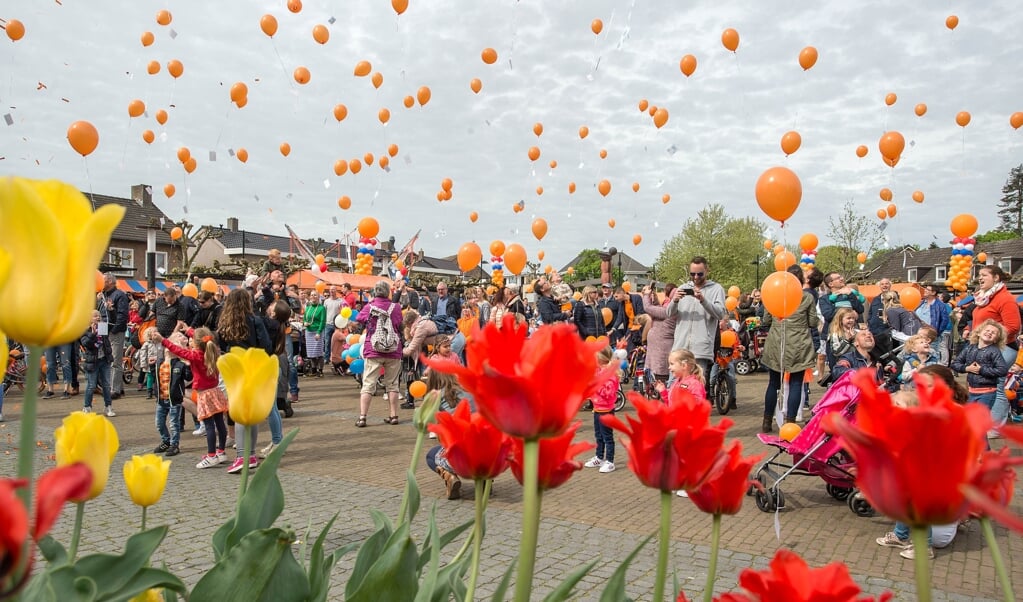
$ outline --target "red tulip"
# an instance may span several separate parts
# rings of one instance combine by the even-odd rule
[[[516,324],[513,314],[507,314],[501,325],[491,324],[474,334],[466,348],[467,361],[465,367],[450,361],[425,360],[433,369],[457,375],[460,385],[474,397],[479,413],[500,430],[510,436],[532,439],[557,435],[565,431],[585,401],[605,378],[598,374],[595,354],[607,343],[581,341],[573,325],[563,324],[543,326],[527,339],[528,325]]]
[[[746,458],[741,458],[742,442],[735,440],[726,451],[727,462],[718,473],[707,480],[700,487],[689,492],[689,498],[701,511],[712,514],[737,514],[750,484],[749,476],[752,466],[765,456],[763,454]]]
[[[17,567],[21,563],[22,555],[25,551],[25,542],[28,536],[28,515],[21,501],[17,496],[16,489],[26,484],[24,480],[1,479],[0,484],[0,596],[17,590],[20,585],[17,579],[11,580]],[[9,583],[13,583],[13,587],[8,591]]]
[[[447,460],[456,474],[467,479],[494,479],[507,469],[509,455],[512,443],[510,438],[503,434],[480,414],[471,412],[469,402],[463,399],[452,413],[440,412],[436,414],[437,424],[429,425],[428,430],[437,434]]]
[[[560,435],[539,439],[538,485],[540,490],[553,489],[563,484],[577,471],[582,469],[583,463],[574,459],[576,456],[595,447],[595,443],[589,442],[571,443],[581,423],[577,421]],[[523,474],[523,440],[515,437],[512,441],[512,453],[510,458],[511,470],[521,486]]]
[[[770,564],[770,569],[763,571],[756,571],[752,569],[744,569],[739,576],[739,584],[752,595],[751,599],[763,602],[863,602],[875,599],[871,597],[857,597],[862,589],[850,578],[847,566],[843,563],[836,562],[819,569],[811,569],[799,555],[791,551],[782,549],[777,552]],[[893,598],[891,592],[886,592],[877,599],[883,601]]]
[[[627,438],[623,441],[629,456],[628,466],[644,485],[666,492],[680,489],[693,490],[718,471],[726,459],[722,451],[726,431],[732,424],[731,420],[723,419],[715,426],[709,425],[710,405],[684,391],[667,404],[657,401],[645,399],[638,394],[630,393],[630,401],[636,409],[636,417],[627,416],[628,426],[615,416],[602,417],[604,424],[623,433]]]
[[[1009,511],[1008,506],[1013,496],[1016,477],[1014,466],[1023,464],[1023,457],[1011,456],[1009,447],[1004,447],[999,452],[987,451],[982,457],[979,471],[973,482],[962,489],[972,504],[971,513],[983,516],[990,516],[1006,526],[1019,532],[1023,532],[1023,519]],[[1009,429],[1003,428],[1003,434]]]
[[[990,411],[981,404],[958,405],[952,399],[948,387],[937,379],[932,384],[917,378],[918,407],[902,408],[893,405],[887,392],[879,391],[869,370],[862,370],[852,380],[862,391],[854,425],[835,412],[825,417],[824,429],[842,437],[842,443],[856,461],[858,471],[856,484],[873,507],[890,518],[915,526],[952,523],[963,517],[968,509],[968,502],[960,487],[970,484],[980,469],[979,457],[986,446],[986,433],[991,424]],[[927,470],[940,465],[941,470]]]

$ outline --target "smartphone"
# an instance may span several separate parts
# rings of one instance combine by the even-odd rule
[[[102,336],[107,336],[109,327],[108,322],[104,322],[100,321],[97,326],[97,335]]]
[[[696,290],[692,287],[682,287],[680,289],[683,295],[694,295]]]

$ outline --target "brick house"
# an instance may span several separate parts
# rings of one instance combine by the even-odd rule
[[[952,247],[917,250],[911,247],[894,249],[879,259],[867,265],[856,281],[875,282],[883,278],[888,278],[894,282],[915,282],[926,283],[935,282],[941,285],[947,277]],[[1023,288],[1023,238],[985,243],[978,243],[973,250],[975,254],[986,253],[985,264],[998,266],[1010,276],[1010,289]],[[973,278],[980,266],[978,261],[974,266]]]
[[[124,198],[98,194],[82,193],[98,207],[111,204],[120,205],[126,209],[124,217],[112,233],[107,254],[101,262],[100,270],[112,273],[129,282],[136,281],[132,289],[137,291],[147,278],[146,269],[147,237],[150,230],[154,231],[156,236],[156,259],[157,277],[180,266],[180,255],[173,252],[174,246],[168,233],[174,222],[153,203],[151,186],[140,184],[131,186],[131,198]]]

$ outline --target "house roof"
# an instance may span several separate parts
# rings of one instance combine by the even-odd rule
[[[174,221],[155,205],[149,197],[137,201],[130,198],[123,198],[100,194],[82,193],[94,203],[97,208],[106,205],[120,205],[126,209],[123,219],[111,235],[111,240],[147,242],[147,228],[152,227],[157,228],[156,241],[159,245],[173,245],[168,231],[161,228],[169,228]]]
[[[892,250],[877,260],[867,265],[858,280],[876,282],[883,278],[888,278],[895,282],[907,282],[908,270],[916,268],[916,282],[931,282],[937,280],[935,267],[948,266],[953,247],[945,247],[918,250],[908,246]],[[1011,259],[1010,280],[1023,280],[1023,238],[1001,241],[975,244],[974,254],[985,253],[987,256],[986,264],[996,264],[999,259]]]
[[[651,269],[622,251],[619,251],[612,259],[612,264],[615,269],[619,268],[619,261],[621,272],[625,274],[647,274]],[[558,271],[563,273],[570,267],[575,267],[581,259],[582,254],[580,253]]]

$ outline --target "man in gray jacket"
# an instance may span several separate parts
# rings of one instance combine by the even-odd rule
[[[703,370],[705,378],[709,376],[714,360],[715,342],[718,336],[718,323],[725,315],[725,292],[722,286],[708,279],[709,271],[706,258],[699,256],[693,258],[689,266],[690,280],[680,286],[672,293],[671,301],[666,308],[667,318],[677,315],[677,322],[672,350],[687,349],[693,353]]]

